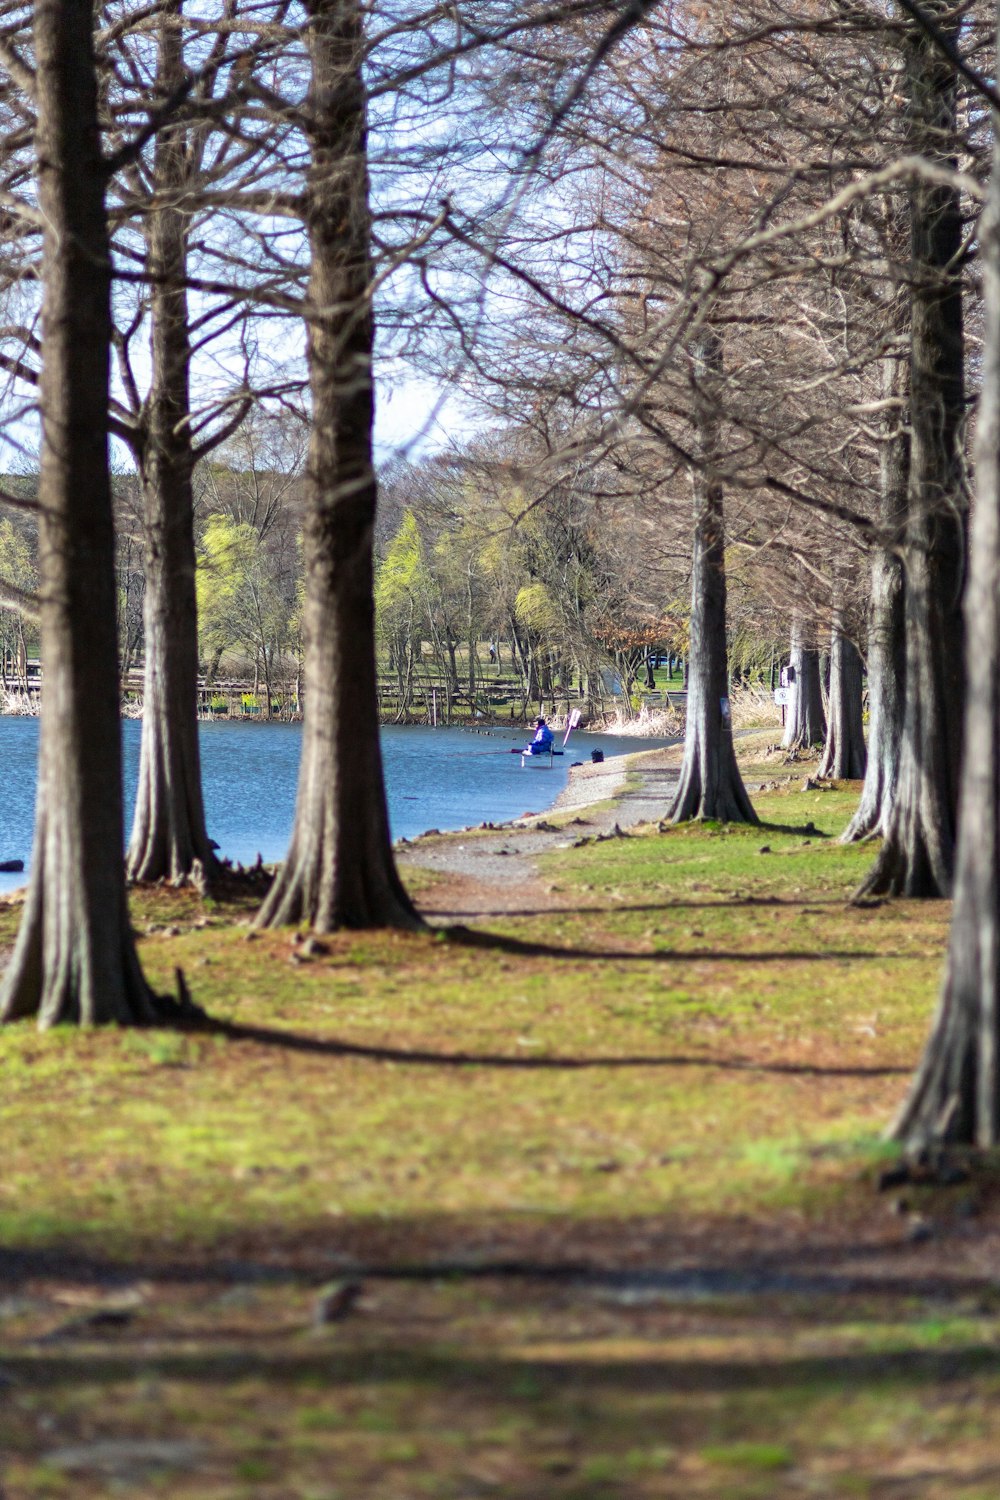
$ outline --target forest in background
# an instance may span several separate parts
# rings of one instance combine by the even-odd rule
[[[514,459],[500,468],[487,461],[485,442],[460,453],[437,453],[418,461],[391,460],[381,471],[375,541],[375,594],[380,680],[385,688],[384,718],[425,717],[427,688],[440,690],[443,716],[490,715],[500,682],[508,688],[503,709],[541,707],[553,714],[582,699],[590,717],[637,714],[644,695],[659,694],[668,658],[680,689],[689,645],[690,569],[683,533],[671,540],[631,506],[611,506],[569,489],[528,508]],[[276,713],[299,714],[303,647],[300,616],[303,451],[287,439],[292,425],[247,421],[237,436],[194,473],[200,673],[211,708],[227,713],[229,697],[211,692],[217,683],[238,683],[265,717],[268,701]],[[773,578],[734,551],[730,557],[729,661],[735,681],[772,689],[788,650],[784,601],[774,595]],[[115,474],[118,641],[123,682],[143,668],[145,583],[141,489],[134,475]],[[38,630],[30,612],[0,609],[0,650],[9,711],[37,711],[37,700],[25,698],[28,665],[38,658]],[[37,529],[28,515],[0,505],[0,575],[29,594],[37,587]],[[4,487],[31,498],[37,491],[37,475],[6,476]],[[141,691],[125,694],[126,711],[141,711]]]

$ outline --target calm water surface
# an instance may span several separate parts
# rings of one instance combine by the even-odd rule
[[[431,828],[453,829],[485,821],[497,822],[549,807],[568,780],[569,767],[576,761],[588,761],[593,747],[609,755],[630,753],[668,742],[574,732],[564,757],[556,758],[553,769],[523,768],[510,750],[531,738],[524,730],[469,731],[460,729],[388,726],[381,731],[392,835],[411,838]],[[285,852],[292,824],[302,725],[207,723],[200,726],[203,775],[208,829],[226,857],[248,864],[260,853],[266,863],[281,859]],[[30,859],[34,810],[38,721],[0,716],[0,859]],[[131,719],[123,723],[128,828],[134,799],[141,725]],[[0,876],[0,890],[23,884],[24,876]]]

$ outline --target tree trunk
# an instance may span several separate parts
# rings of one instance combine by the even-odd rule
[[[788,710],[782,747],[791,751],[816,747],[824,743],[825,731],[818,650],[807,643],[805,628],[800,620],[794,618],[792,626],[790,665],[794,673],[792,697]]]
[[[529,650],[520,632],[515,618],[512,613],[510,620],[510,633],[512,660],[520,673],[522,681],[523,710],[526,714],[532,691],[532,680]]]
[[[905,646],[904,627],[903,576],[899,553],[905,527],[909,473],[909,433],[902,412],[893,407],[889,413],[880,456],[880,519],[886,539],[872,559],[868,639],[869,728],[865,782],[859,806],[842,838],[845,843],[885,834],[897,786],[903,727]],[[899,359],[885,362],[882,387],[887,398],[907,399],[909,392],[909,366]]]
[[[721,373],[721,350],[717,335],[708,330],[693,355],[697,388],[695,420],[704,468],[694,476],[695,527],[693,548],[689,670],[684,752],[678,788],[667,815],[675,823],[695,818],[756,824],[758,820],[747,795],[735,757],[729,699],[726,627],[726,590],[723,491],[711,468],[718,448],[718,421],[715,386]]]
[[[107,438],[110,337],[110,267],[92,41],[93,7],[82,0],[35,0],[34,17],[39,198],[43,229],[43,362],[40,390],[42,441],[39,484],[39,554],[41,639],[46,678],[42,702],[37,812],[30,884],[15,947],[0,994],[0,1018],[8,1020],[37,1013],[41,1027],[61,1022],[152,1022],[160,1009],[141,973],[129,926],[122,859],[123,833],[115,565]]]
[[[144,601],[145,647],[144,702],[137,796],[127,860],[127,876],[134,881],[168,880],[175,884],[210,877],[216,866],[205,826],[197,719],[198,654],[190,426],[188,313],[186,288],[187,218],[176,202],[186,178],[183,130],[167,128],[156,140],[154,177],[165,203],[152,208],[145,220],[150,289],[152,375],[140,472],[143,489],[146,591]],[[159,93],[170,95],[183,73],[177,3],[162,17],[159,34]]]
[[[471,573],[467,577],[467,627],[468,649],[468,688],[473,709],[475,711],[476,701],[475,696],[477,689],[477,671],[478,661],[476,647],[476,637],[473,590]]]
[[[450,625],[446,623],[445,639],[448,662],[449,692],[449,697],[456,694],[460,691],[460,686],[457,662],[457,641],[451,630]]]
[[[826,743],[819,768],[819,775],[839,779],[863,779],[866,769],[866,752],[863,728],[863,702],[862,661],[856,646],[844,633],[842,619],[835,618],[831,636],[829,705]]]
[[[966,608],[968,687],[965,727],[966,752],[961,779],[961,812],[954,909],[945,975],[938,1010],[923,1058],[892,1133],[910,1146],[954,1142],[989,1148],[1000,1144],[1000,874],[1000,597],[996,585],[1000,566],[1000,148],[995,143],[989,197],[978,230],[985,305],[983,382],[977,422],[976,465],[977,501],[973,513],[970,576]]]
[[[377,486],[372,462],[373,386],[369,191],[364,87],[362,79],[363,15],[360,0],[308,0],[311,84],[305,119],[312,153],[306,209],[312,259],[308,291],[309,367],[313,422],[309,445],[303,550],[306,578],[304,612],[306,693],[302,753],[295,820],[289,853],[257,920],[262,926],[306,922],[319,931],[382,926],[415,928],[421,925],[398,876],[391,851],[378,727],[373,587],[373,542]]]
[[[528,634],[526,638],[527,696],[528,703],[538,702],[540,711],[541,692],[538,665],[538,644],[532,635]]]
[[[264,720],[270,721],[272,716],[272,708],[271,704],[272,696],[271,666],[272,660],[268,655],[266,643],[262,650],[262,662],[264,677],[264,707],[262,716]],[[376,692],[376,717],[377,715],[377,690]]]
[[[828,720],[831,670],[831,658],[828,652],[820,650],[819,655],[819,666],[821,701],[824,717]]]
[[[922,182],[912,189],[911,461],[905,548],[905,710],[898,783],[880,855],[857,893],[933,897],[950,895],[953,881],[964,696],[963,630],[960,605],[965,569],[966,504],[963,485],[962,424],[965,413],[962,293],[958,267],[964,231],[958,189]],[[954,165],[942,152],[940,141],[953,141],[956,129],[955,76],[953,66],[921,32],[909,42],[909,79],[914,145],[937,162]]]

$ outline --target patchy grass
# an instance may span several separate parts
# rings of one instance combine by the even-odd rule
[[[8,1496],[336,1497],[556,1497],[987,1496],[1000,1492],[994,1412],[1000,1379],[1000,1301],[991,1283],[997,1197],[989,1168],[949,1190],[918,1187],[877,1199],[872,1178],[888,1151],[879,1141],[918,1054],[934,999],[947,916],[944,903],[846,904],[872,852],[836,844],[855,792],[781,789],[755,798],[766,827],[649,829],[546,856],[544,910],[449,933],[336,935],[307,957],[290,934],[251,934],[245,905],[204,905],[187,892],[138,892],[132,907],[146,973],[165,989],[181,966],[196,998],[226,1031],[39,1034],[22,1024],[1,1033],[3,1168],[0,1183],[0,1468]],[[11,940],[17,912],[2,907],[0,945]]]
[[[92,1242],[126,1256],[139,1248],[215,1244],[279,1215],[286,1234],[311,1233],[335,1220],[420,1219],[442,1215],[598,1215],[745,1211],[809,1198],[812,1185],[844,1178],[844,1156],[866,1152],[894,1106],[928,1020],[945,918],[941,905],[898,904],[860,912],[843,904],[870,854],[815,835],[782,831],[811,823],[827,834],[842,821],[848,799],[837,792],[768,798],[769,831],[700,828],[597,843],[549,858],[548,869],[572,900],[564,909],[500,921],[488,933],[344,935],[330,939],[322,956],[304,959],[287,934],[255,934],[182,895],[144,896],[138,915],[143,961],[153,982],[167,989],[179,964],[199,1001],[216,1019],[270,1030],[267,1038],[133,1033],[39,1037],[25,1026],[4,1034],[6,1177],[0,1188],[0,1232],[8,1243]],[[87,1148],[65,1160],[64,1131]],[[315,1050],[291,1051],[287,1040],[304,1034]]]

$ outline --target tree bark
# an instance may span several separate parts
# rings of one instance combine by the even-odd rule
[[[794,672],[792,697],[788,711],[782,747],[791,751],[813,748],[824,744],[825,730],[818,649],[808,643],[807,633],[801,620],[794,618],[792,624],[790,665]]]
[[[373,544],[377,489],[372,459],[373,402],[370,219],[364,84],[361,76],[363,15],[359,0],[308,0],[311,92],[304,116],[312,155],[307,192],[307,221],[312,259],[308,291],[309,371],[313,416],[307,467],[307,497],[303,544],[307,594],[303,614],[306,692],[302,752],[295,820],[289,852],[257,920],[261,926],[305,922],[319,931],[380,926],[415,928],[421,925],[398,876],[391,851],[379,739],[373,592]]]
[[[31,879],[17,940],[0,995],[0,1019],[9,1020],[37,1013],[39,1024],[153,1021],[160,1010],[141,973],[129,926],[122,859],[121,745],[112,508],[107,445],[111,277],[92,41],[93,9],[88,0],[36,0],[34,12],[39,199],[43,222],[43,363],[40,387],[42,434],[39,488],[39,559],[42,651],[46,677],[42,701],[38,795]]]
[[[880,456],[880,520],[886,540],[872,558],[868,642],[869,726],[866,775],[859,806],[841,839],[845,843],[885,834],[897,786],[903,728],[905,659],[903,575],[899,551],[905,529],[909,475],[909,431],[902,414],[894,407],[890,409]],[[909,398],[909,369],[902,360],[885,361],[882,390],[888,399]]]
[[[721,372],[721,349],[717,335],[708,329],[693,354],[697,391],[695,416],[700,453],[706,465],[694,475],[695,520],[692,571],[692,599],[690,629],[690,665],[685,727],[685,746],[678,788],[667,815],[670,822],[705,819],[756,824],[759,820],[749,800],[735,757],[730,709],[726,627],[726,590],[723,488],[711,469],[718,447],[717,382]]]
[[[831,633],[830,666],[830,685],[828,707],[827,735],[818,775],[842,780],[863,778],[866,770],[866,752],[863,728],[863,677],[861,656],[855,645],[844,632],[843,621],[837,614]]]
[[[187,216],[178,202],[186,180],[184,131],[167,127],[155,142],[154,176],[161,200],[145,217],[150,292],[152,376],[139,462],[143,490],[146,588],[144,604],[145,646],[144,703],[137,796],[127,860],[127,877],[138,882],[165,879],[179,886],[193,877],[202,884],[217,868],[205,825],[197,719],[198,651],[189,387],[190,356],[186,284]],[[178,2],[161,17],[159,35],[159,94],[168,98],[184,76]]]
[[[919,183],[911,192],[912,269],[910,478],[904,556],[905,582],[905,707],[898,784],[880,853],[858,896],[894,894],[928,898],[952,894],[964,701],[964,642],[960,603],[965,570],[967,508],[963,485],[962,425],[965,413],[962,291],[958,267],[963,233],[960,193],[953,187]],[[954,67],[921,32],[909,41],[908,71],[914,144],[934,161],[955,165],[942,151],[941,142],[955,139],[956,95]]]
[[[893,1127],[894,1136],[910,1146],[953,1142],[989,1148],[1000,1143],[1000,804],[1000,550],[1000,148],[995,144],[988,200],[978,230],[985,302],[983,383],[977,423],[976,468],[977,501],[973,512],[970,575],[966,607],[968,691],[965,726],[966,750],[961,779],[961,811],[954,908],[946,968],[939,1005],[928,1043],[907,1099]]]

